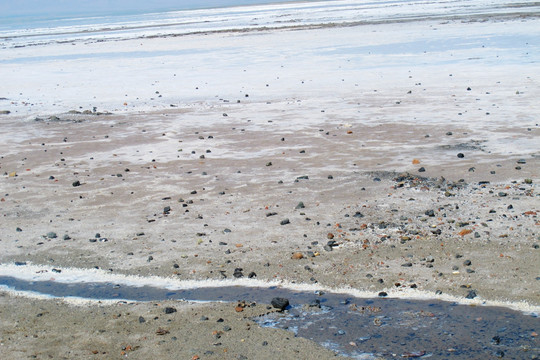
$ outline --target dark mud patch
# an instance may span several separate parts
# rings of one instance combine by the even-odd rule
[[[500,307],[472,306],[436,300],[413,300],[389,298],[358,298],[343,294],[290,290],[277,287],[253,287],[231,286],[173,290],[147,286],[137,287],[111,283],[60,283],[52,281],[27,281],[2,275],[0,284],[16,291],[30,291],[57,297],[75,297],[98,300],[159,301],[166,300],[178,300],[220,302],[232,302],[243,301],[252,303],[269,304],[274,297],[288,298],[290,305],[282,312],[276,312],[269,307],[269,313],[254,320],[262,326],[288,329],[298,336],[310,339],[346,356],[357,358],[448,358],[481,359],[499,357],[519,359],[526,358],[537,358],[540,354],[539,340],[537,334],[540,323],[538,317]]]

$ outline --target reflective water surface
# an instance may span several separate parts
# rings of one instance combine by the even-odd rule
[[[485,359],[498,358],[521,359],[540,359],[540,341],[538,336],[540,321],[538,317],[500,307],[470,306],[436,300],[413,300],[389,298],[357,298],[342,294],[294,291],[277,287],[264,288],[235,286],[198,288],[173,291],[149,286],[138,287],[107,283],[60,283],[52,281],[24,281],[12,277],[0,276],[0,285],[19,291],[31,291],[58,297],[77,297],[91,299],[117,299],[137,301],[156,301],[177,299],[199,301],[219,301],[228,302],[243,301],[269,304],[274,297],[288,298],[290,305],[284,313],[272,313],[254,320],[262,326],[288,329],[298,336],[310,339],[334,350],[344,356],[366,359],[381,358]]]

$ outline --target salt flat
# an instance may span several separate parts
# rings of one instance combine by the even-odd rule
[[[255,273],[257,280],[306,285],[408,295],[466,297],[474,289],[477,302],[490,301],[526,308],[539,307],[538,169],[540,20],[537,3],[477,2],[471,8],[464,2],[384,2],[375,6],[349,1],[199,11],[198,29],[179,24],[182,14],[168,14],[161,19],[135,18],[122,30],[105,30],[103,25],[32,34],[22,32],[2,38],[0,62],[0,109],[11,113],[0,115],[0,148],[2,235],[0,261],[8,268],[16,261],[61,269],[93,269],[123,275],[169,277],[185,281],[232,279],[236,268]],[[13,301],[5,297],[3,312]]]

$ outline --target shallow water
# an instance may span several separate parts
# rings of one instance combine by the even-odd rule
[[[0,275],[0,285],[18,291],[31,291],[58,297],[76,297],[101,300],[116,299],[139,301],[157,301],[178,299],[197,301],[223,301],[227,302],[242,301],[261,303],[269,303],[273,297],[284,297],[290,300],[290,307],[284,313],[272,313],[254,320],[262,326],[284,328],[293,331],[295,335],[310,339],[334,350],[343,355],[358,358],[430,357],[438,359],[481,359],[501,357],[515,359],[534,359],[540,357],[540,341],[536,335],[540,326],[540,318],[500,307],[470,306],[436,300],[415,300],[380,298],[357,298],[342,294],[294,291],[277,287],[264,288],[235,286],[174,290],[147,286],[139,287],[105,283],[61,283],[50,281],[27,281]]]

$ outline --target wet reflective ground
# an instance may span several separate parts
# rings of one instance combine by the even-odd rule
[[[0,285],[19,291],[32,291],[59,297],[76,297],[92,299],[118,299],[138,301],[157,301],[178,299],[200,301],[243,301],[269,304],[273,297],[289,298],[290,306],[284,313],[274,313],[255,319],[260,325],[287,329],[299,336],[311,339],[344,355],[357,358],[384,358],[483,359],[499,358],[518,359],[540,359],[540,341],[537,334],[540,329],[540,318],[500,307],[470,306],[435,300],[411,300],[382,298],[364,299],[341,294],[292,291],[278,287],[262,288],[233,286],[225,287],[210,287],[175,291],[147,286],[135,287],[110,283],[75,283],[69,284],[46,281],[31,282],[9,277],[0,277]]]

